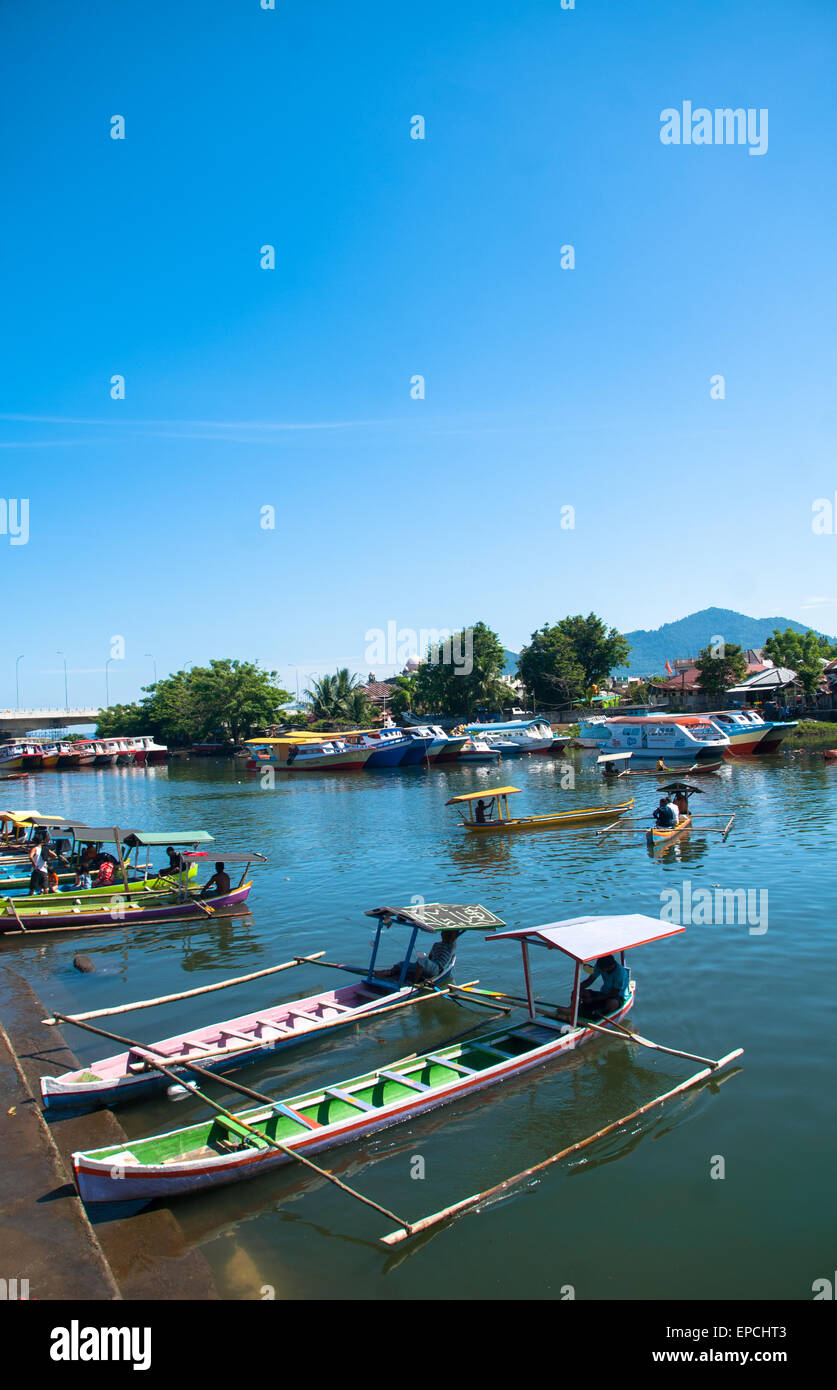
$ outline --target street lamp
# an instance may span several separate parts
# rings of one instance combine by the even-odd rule
[[[157,680],[157,672],[156,661],[151,653],[145,653],[144,655],[152,660],[153,667],[154,673],[154,682],[156,686]]]
[[[20,709],[19,700],[19,664],[20,660],[24,659],[24,655],[21,655],[16,658],[15,669],[16,667],[16,708]]]
[[[110,658],[106,660],[105,672],[106,678],[106,708],[109,708],[109,665],[117,658]]]
[[[66,657],[63,652],[59,651],[56,653],[63,658],[64,670],[65,698],[65,710],[69,711],[68,694],[67,669],[67,662]]]

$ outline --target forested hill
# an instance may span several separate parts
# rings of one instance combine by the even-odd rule
[[[665,660],[693,657],[714,638],[721,637],[726,641],[739,644],[743,649],[760,648],[776,628],[782,631],[789,628],[801,633],[808,631],[810,625],[784,617],[754,618],[732,610],[712,607],[687,616],[675,622],[665,624],[655,630],[637,630],[624,634],[632,647],[628,664],[612,674],[649,676],[664,674]]]

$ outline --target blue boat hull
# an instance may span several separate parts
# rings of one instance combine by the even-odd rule
[[[365,765],[366,768],[392,767],[400,765],[404,762],[407,755],[411,750],[411,740],[405,740],[391,743],[375,751],[367,761]]]

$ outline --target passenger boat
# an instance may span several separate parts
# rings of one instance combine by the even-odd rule
[[[365,731],[363,736],[366,741],[366,745],[371,747],[370,755],[366,761],[365,767],[370,769],[399,766],[412,746],[411,742],[401,729],[393,726],[375,730]]]
[[[12,897],[4,899],[0,919],[0,935],[32,935],[51,931],[103,928],[168,920],[179,920],[217,914],[233,914],[241,910],[247,900],[252,883],[248,881],[224,895],[204,900],[189,892],[174,888],[157,893],[153,902],[151,892],[144,900],[125,892],[94,903],[86,899],[72,905],[51,895],[18,901]]]
[[[74,746],[79,756],[79,767],[85,767],[94,766],[96,759],[96,740],[78,740]]]
[[[467,733],[460,733],[455,730],[448,733],[440,726],[434,724],[429,726],[431,732],[441,745],[435,756],[435,761],[440,763],[456,761],[459,757],[460,752],[468,741]]]
[[[138,765],[153,765],[165,762],[168,756],[168,746],[157,743],[152,736],[136,736],[127,739],[126,741],[133,756],[134,763]]]
[[[59,759],[59,754],[57,745],[43,744],[37,744],[33,746],[40,755],[40,767],[45,770],[57,768]]]
[[[20,746],[21,766],[26,770],[39,770],[43,765],[43,753],[39,745],[31,743],[25,743]]]
[[[600,1032],[624,1038],[619,1026],[634,1004],[635,984],[630,980],[617,1007],[609,1014],[587,1013],[581,989],[582,964],[606,955],[619,955],[623,965],[626,950],[683,932],[682,926],[639,915],[619,917],[583,917],[530,929],[498,932],[488,939],[517,939],[522,949],[527,1014],[522,1023],[491,1030],[472,1038],[441,1044],[427,1053],[384,1064],[340,1084],[323,1086],[279,1101],[263,1095],[258,1106],[234,1113],[201,1092],[196,1093],[216,1111],[214,1118],[148,1138],[132,1138],[103,1148],[73,1153],[73,1165],[79,1193],[86,1203],[145,1200],[185,1195],[259,1175],[291,1161],[414,1119],[428,1111],[566,1058]],[[556,950],[574,965],[572,990],[566,1009],[540,1005],[532,991],[529,945]],[[741,1054],[739,1050],[714,1063],[685,1085],[695,1083]],[[143,1048],[137,1061],[150,1061],[172,1076],[168,1068]],[[633,1033],[629,1040],[660,1048]],[[403,1224],[408,1235],[420,1227]]]
[[[57,745],[58,755],[58,766],[61,769],[76,768],[80,766],[80,754],[72,743],[68,742],[61,742]]]
[[[603,719],[596,727],[596,746],[600,752],[632,752],[635,761],[664,759],[669,765],[698,763],[714,761],[723,756],[729,745],[729,738],[706,717],[694,715],[670,716],[628,716]]]
[[[500,762],[501,754],[497,748],[484,739],[465,740],[465,742],[458,755],[458,760],[462,762]]]
[[[509,751],[515,751],[519,753],[547,753],[552,751],[554,737],[551,725],[545,719],[534,718],[492,723],[477,723],[464,726],[467,733],[473,737],[492,739],[496,737],[502,738],[504,744],[510,745]]]
[[[681,816],[676,825],[669,828],[651,827],[646,832],[646,840],[648,847],[654,850],[666,848],[690,828],[692,821],[692,815]]]
[[[363,768],[375,750],[365,743],[349,744],[338,735],[328,736],[320,734],[314,737],[308,735],[296,736],[286,735],[278,737],[246,741],[251,752],[246,764],[248,770],[256,770],[264,766],[277,766],[289,771],[356,771]]]
[[[7,743],[0,746],[0,772],[19,770],[23,769],[23,745],[16,743]]]
[[[508,795],[518,793],[522,789],[506,786],[452,797],[445,805],[466,806],[469,815],[458,812],[466,829],[483,833],[552,828],[568,824],[583,824],[622,815],[634,806],[634,798],[615,805],[591,807],[524,817],[510,817]]]
[[[171,891],[176,886],[191,893],[200,891],[192,885],[198,874],[198,846],[213,844],[213,837],[204,831],[164,832],[119,831],[115,828],[93,828],[65,822],[57,826],[53,818],[39,817],[34,821],[23,822],[65,831],[68,839],[52,838],[50,846],[74,867],[77,863],[83,846],[92,845],[99,851],[106,844],[114,844],[119,855],[112,883],[87,889],[75,886],[76,878],[75,868],[57,874],[57,890],[48,896],[51,903],[56,896],[70,897],[74,907],[89,899],[100,902],[103,898],[138,897],[147,892]],[[152,848],[169,846],[184,853],[183,858],[189,861],[186,872],[175,878],[152,869],[150,859]],[[6,873],[0,867],[0,897],[17,897],[29,891],[30,865],[9,866]],[[260,863],[267,861],[254,851],[247,862]],[[145,863],[140,862],[142,848],[146,851]],[[11,876],[25,867],[26,872],[16,877]],[[45,901],[45,895],[37,895],[40,902]],[[214,858],[221,860],[221,854],[216,851]],[[189,852],[196,855],[189,860]]]
[[[726,711],[708,711],[707,716],[716,727],[729,738],[729,745],[724,751],[726,757],[750,756],[756,753],[770,731],[771,726],[767,723],[754,711],[724,710]]]
[[[785,736],[792,730],[798,726],[798,721],[793,720],[785,721],[764,721],[770,726],[756,750],[757,757],[777,752]]]
[[[372,909],[367,915],[378,918],[369,964],[364,970],[301,956],[272,970],[281,970],[307,963],[321,965],[363,977],[345,986],[252,1011],[224,1022],[210,1024],[148,1045],[146,1050],[158,1055],[177,1073],[188,1079],[180,1064],[197,1060],[203,1068],[220,1073],[238,1069],[274,1053],[318,1039],[334,1031],[422,1001],[444,992],[439,989],[454,969],[455,957],[430,986],[414,985],[408,979],[418,932],[437,934],[443,931],[493,930],[506,924],[479,904],[425,904],[417,907]],[[46,1109],[110,1107],[139,1098],[166,1087],[167,1079],[131,1048],[57,1077],[41,1077],[41,1092]],[[374,972],[382,931],[397,924],[412,928],[399,979],[383,979]],[[129,1005],[119,1007],[118,1012],[132,1011]],[[95,1012],[82,1019],[100,1016]]]

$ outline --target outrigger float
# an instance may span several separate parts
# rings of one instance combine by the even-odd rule
[[[579,975],[585,962],[607,955],[623,955],[629,949],[682,932],[684,927],[639,915],[607,917],[583,917],[529,929],[498,932],[487,939],[517,939],[522,949],[526,999],[524,1022],[463,1040],[464,1034],[424,1054],[405,1057],[342,1083],[278,1100],[226,1079],[222,1084],[257,1101],[257,1106],[234,1114],[190,1082],[189,1089],[215,1112],[214,1118],[163,1134],[72,1155],[78,1191],[85,1202],[147,1201],[188,1194],[256,1176],[295,1160],[392,1221],[397,1228],[382,1240],[391,1245],[453,1218],[591,1143],[601,1136],[721,1071],[743,1052],[741,1048],[715,1060],[660,1045],[623,1027],[621,1021],[633,1006],[635,985],[631,980],[619,1006],[596,1021],[584,1015]],[[365,1136],[561,1059],[600,1034],[702,1063],[700,1072],[595,1133],[487,1190],[412,1223],[384,1207],[311,1160],[309,1155]],[[535,946],[558,951],[574,963],[574,980],[569,1008],[557,1011],[533,997],[529,952]],[[176,1071],[149,1053],[148,1060],[164,1077],[179,1083]],[[183,1068],[199,1078],[214,1075],[196,1063]],[[474,1000],[474,991],[461,989],[458,997]],[[493,992],[495,1001],[514,998]]]
[[[151,1059],[158,1058],[180,1076],[189,1079],[183,1066],[194,1061],[210,1072],[235,1070],[279,1051],[317,1039],[340,1028],[450,992],[444,986],[454,968],[455,958],[427,985],[413,985],[409,979],[418,934],[496,929],[506,924],[479,904],[429,904],[405,908],[376,908],[365,914],[378,919],[369,965],[363,969],[321,959],[323,953],[296,957],[280,965],[181,994],[108,1008],[71,1017],[57,1015],[43,1021],[47,1023],[78,1023],[126,1012],[131,1012],[251,981],[308,963],[362,976],[357,983],[271,1006],[143,1046],[98,1028],[100,1035],[127,1045],[128,1049],[57,1077],[41,1077],[41,1091],[46,1109],[110,1107],[144,1097],[168,1084]],[[375,968],[383,930],[402,925],[412,929],[398,979],[376,977]]]
[[[445,805],[466,805],[469,815],[458,812],[466,829],[486,833],[559,827],[565,824],[582,824],[621,815],[633,807],[634,797],[623,803],[521,817],[512,817],[509,809],[508,796],[521,791],[511,785],[483,791],[455,796],[448,801]]]

